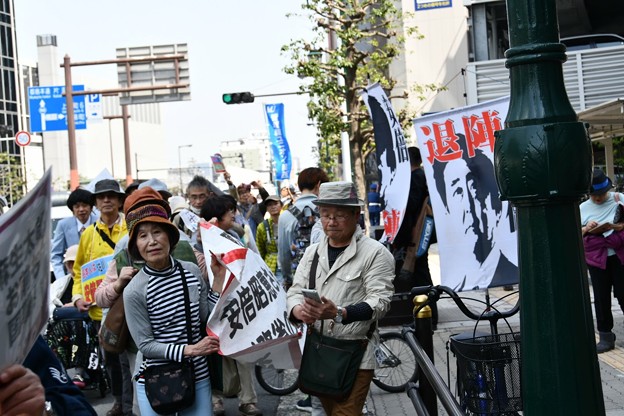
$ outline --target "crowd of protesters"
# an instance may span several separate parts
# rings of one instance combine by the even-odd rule
[[[184,195],[173,196],[162,181],[154,179],[122,189],[113,178],[98,180],[90,191],[81,187],[70,193],[67,204],[73,215],[58,223],[54,233],[51,256],[54,275],[65,284],[54,290],[52,306],[58,319],[69,317],[90,320],[98,329],[108,310],[123,297],[127,323],[135,347],[119,354],[102,351],[115,401],[107,416],[131,416],[136,405],[144,415],[156,414],[146,393],[144,373],[148,368],[188,358],[193,360],[196,396],[194,405],[178,414],[225,415],[223,397],[238,396],[240,415],[260,415],[253,379],[253,366],[227,357],[220,357],[219,381],[209,370],[210,357],[219,351],[219,339],[204,332],[207,317],[220,296],[224,271],[219,259],[205,257],[200,232],[188,222],[188,212],[222,229],[240,245],[259,254],[282,287],[288,292],[290,321],[297,324],[326,320],[345,326],[346,337],[353,336],[353,328],[365,335],[374,330],[371,322],[382,317],[389,308],[394,272],[392,257],[380,244],[380,260],[369,265],[372,240],[360,229],[362,202],[351,182],[332,182],[322,169],[313,167],[300,171],[297,186],[285,182],[276,195],[269,194],[260,181],[234,184],[227,172],[223,176],[229,188],[222,190],[202,176],[196,176],[187,184]],[[307,286],[311,255],[302,256],[309,245],[320,255],[320,279],[336,281],[330,286],[317,288],[325,300],[322,306],[300,298],[300,289]],[[93,293],[84,293],[81,269],[87,262],[112,255],[104,279]],[[349,409],[364,407],[372,368],[369,351],[358,375],[358,387]],[[314,401],[312,407],[309,397],[298,402],[298,408],[318,415],[339,413],[343,406],[333,401]],[[70,371],[70,386],[74,395],[91,382],[88,371],[79,367]],[[302,218],[301,211],[314,222],[301,242]],[[360,262],[370,268],[365,278],[354,273]],[[10,369],[13,378],[32,377],[31,373]],[[353,271],[354,280],[337,273],[333,269]],[[184,309],[189,309],[192,319],[189,333]],[[194,294],[190,301],[182,295],[185,289]],[[350,295],[343,299],[339,295],[346,286]],[[210,285],[208,267],[215,278]],[[306,262],[305,273],[299,265]]]

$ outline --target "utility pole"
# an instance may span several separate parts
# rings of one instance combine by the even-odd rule
[[[70,170],[70,190],[75,190],[79,185],[79,179],[77,159],[75,124],[73,102],[73,90],[71,72],[71,60],[69,55],[65,55],[63,64],[65,77],[66,109],[68,133],[69,154]]]
[[[78,165],[76,151],[76,139],[73,103],[73,96],[91,94],[115,95],[140,91],[175,90],[188,88],[190,84],[182,82],[179,69],[180,61],[187,59],[185,54],[173,54],[169,55],[147,56],[95,61],[72,62],[69,56],[65,55],[63,64],[60,66],[64,69],[65,77],[65,90],[67,113],[67,123],[70,163],[70,190],[76,189],[79,185]],[[152,85],[100,90],[79,91],[73,92],[71,72],[71,68],[77,66],[88,66],[113,64],[117,65],[122,63],[126,65],[127,78],[131,81],[131,63],[152,63],[170,61],[175,62],[175,83],[171,84]],[[127,104],[121,104],[122,112],[124,139],[126,178],[126,186],[132,183],[131,159],[128,116]]]
[[[605,415],[605,409],[596,350],[586,267],[581,239],[579,205],[590,186],[592,158],[590,139],[583,123],[579,122],[567,96],[563,78],[562,64],[566,61],[565,46],[559,43],[556,0],[507,0],[510,42],[510,48],[506,53],[506,66],[510,69],[511,99],[504,130],[498,132],[495,147],[495,170],[502,199],[509,200],[517,210],[520,281],[520,303],[522,344],[523,415]]]

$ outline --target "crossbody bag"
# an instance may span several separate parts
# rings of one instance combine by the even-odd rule
[[[164,365],[152,366],[145,369],[143,373],[145,384],[145,392],[152,409],[158,414],[174,414],[192,406],[195,401],[195,373],[192,358],[184,358],[181,363],[173,361]],[[180,263],[176,262],[181,274],[184,291],[187,339],[189,344],[193,344],[192,333],[189,291],[184,270]]]
[[[323,335],[323,321],[322,320],[320,333],[309,324],[299,373],[298,384],[300,390],[305,393],[339,401],[347,399],[351,392],[369,340],[375,330],[375,324],[372,324],[365,339],[353,340],[344,340]],[[310,274],[308,287],[314,290],[316,281],[316,272],[319,258],[318,250],[313,257]]]

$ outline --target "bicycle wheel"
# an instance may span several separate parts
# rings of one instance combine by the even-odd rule
[[[385,353],[381,364],[378,363],[374,373],[373,383],[380,388],[385,391],[393,393],[405,391],[408,382],[416,380],[417,374],[417,366],[415,353],[403,338],[401,334],[396,332],[380,334],[380,341],[382,345],[382,349]]]
[[[298,370],[294,369],[278,369],[256,365],[255,368],[255,374],[259,384],[268,392],[274,395],[288,395],[298,389],[297,381],[298,375]]]

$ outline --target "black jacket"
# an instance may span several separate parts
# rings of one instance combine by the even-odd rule
[[[43,338],[39,336],[25,360],[23,365],[38,375],[45,390],[46,401],[51,402],[55,414],[61,416],[65,415],[70,416],[97,416],[97,414],[88,402],[78,387],[73,384],[62,365],[47,344]]]

